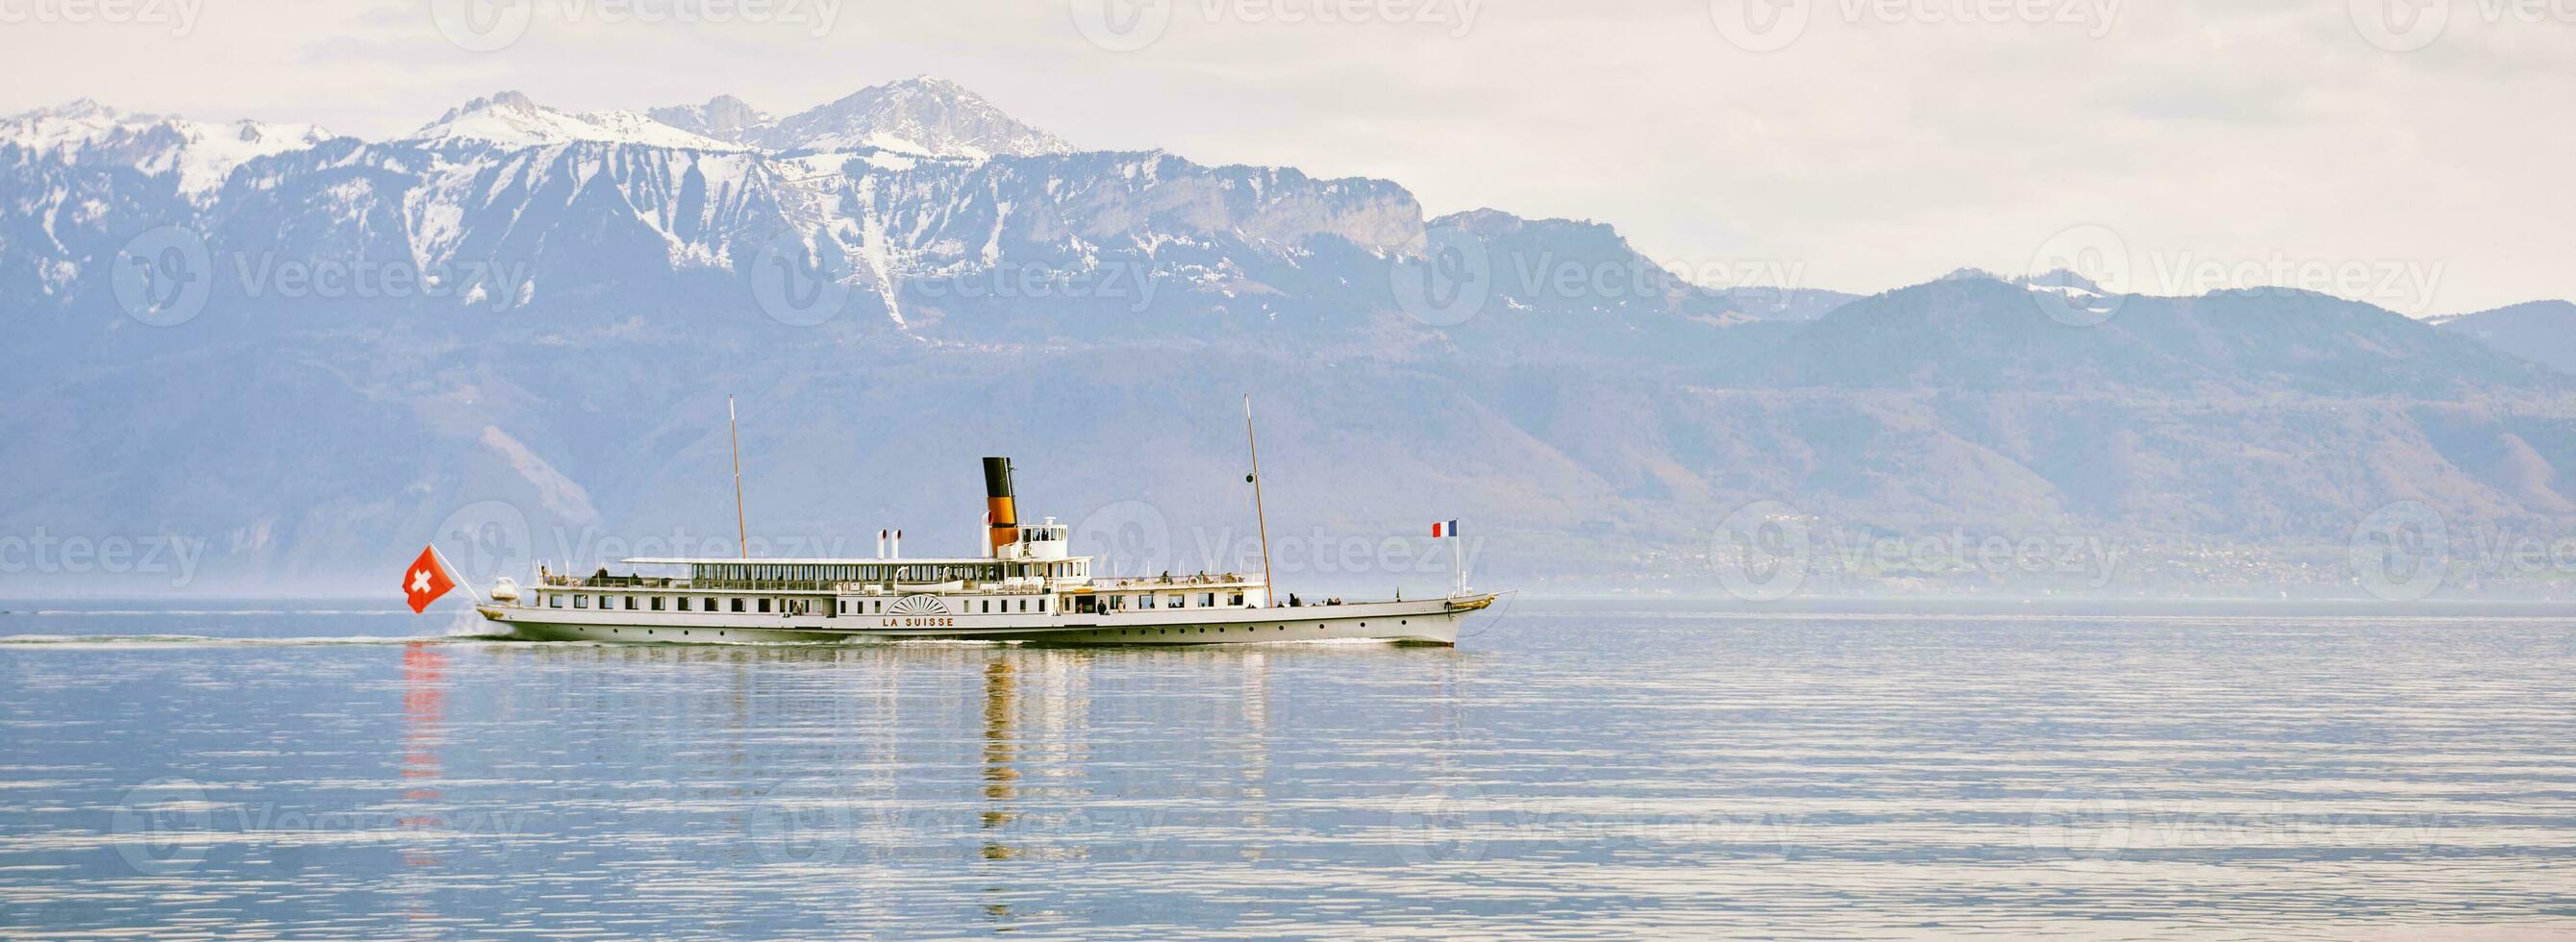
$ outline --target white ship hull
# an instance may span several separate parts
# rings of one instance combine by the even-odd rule
[[[487,619],[506,627],[507,635],[525,640],[570,640],[645,643],[831,642],[857,640],[976,640],[1050,644],[1173,645],[1373,640],[1407,644],[1455,645],[1463,617],[1490,604],[1495,596],[1487,594],[1426,600],[1260,608],[1230,608],[1047,614],[943,615],[787,615],[579,610],[481,603],[476,609]]]

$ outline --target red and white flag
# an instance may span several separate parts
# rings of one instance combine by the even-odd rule
[[[433,544],[425,547],[421,554],[407,570],[403,578],[403,588],[410,606],[416,614],[423,612],[426,607],[455,587],[455,581],[443,564]]]

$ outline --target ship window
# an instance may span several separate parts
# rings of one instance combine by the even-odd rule
[[[666,601],[664,597],[656,596],[651,598],[651,610],[656,611],[661,611],[665,609]]]
[[[1230,595],[1228,605],[1240,607],[1245,604],[1245,594],[1237,592]]]
[[[1201,607],[1215,607],[1215,593],[1202,593],[1197,604]]]
[[[1047,599],[1041,598],[1037,600],[1037,610],[1042,613],[1047,611]]]
[[[549,607],[559,609],[564,607],[564,597],[560,594],[553,594],[548,596]]]
[[[1181,595],[1166,596],[1164,607],[1168,609],[1178,609],[1184,607],[1185,601],[1185,596]]]
[[[735,613],[742,613],[745,611],[744,600],[740,598],[731,599],[731,611]]]
[[[991,613],[992,609],[992,602],[990,599],[982,600],[981,609],[981,613]]]
[[[576,609],[588,609],[589,596],[573,596],[573,607]]]
[[[638,610],[637,597],[629,595],[623,597],[624,602],[623,606],[625,610],[631,611]]]
[[[719,611],[717,600],[711,597],[703,599],[702,611],[713,613]]]
[[[1024,598],[1018,601],[1018,610],[1022,612],[1029,612],[1029,600]]]
[[[771,610],[771,600],[767,598],[758,599],[758,604],[757,608],[759,613],[769,613]]]

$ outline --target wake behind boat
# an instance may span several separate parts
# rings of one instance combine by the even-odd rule
[[[1437,599],[1310,604],[1293,596],[1285,605],[1272,597],[1267,575],[1240,573],[1165,574],[1147,578],[1095,578],[1095,558],[1068,553],[1067,528],[1050,519],[1028,527],[1018,525],[1009,459],[984,458],[990,515],[987,556],[960,558],[903,558],[899,535],[881,534],[878,557],[837,559],[640,558],[624,560],[634,574],[578,576],[541,572],[535,584],[524,589],[505,579],[476,610],[522,639],[653,642],[825,641],[856,638],[981,640],[1078,644],[1211,644],[1359,639],[1454,646],[1463,616],[1491,605],[1496,595],[1458,592]]]

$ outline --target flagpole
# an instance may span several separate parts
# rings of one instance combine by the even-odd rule
[[[1252,470],[1251,481],[1254,486],[1256,505],[1256,517],[1260,540],[1265,590],[1269,602],[1275,607],[1278,600],[1276,587],[1272,580],[1269,543],[1266,531],[1266,512],[1263,505],[1262,490],[1258,465],[1257,440],[1254,434],[1252,407],[1249,395],[1245,393],[1243,400]]]
[[[738,547],[740,558],[748,560],[747,524],[743,506],[743,494],[740,471],[738,427],[735,415],[734,397],[728,395],[728,423],[731,442],[734,488],[736,493],[738,532]]]
[[[445,558],[443,552],[438,549],[433,541],[429,547],[432,554],[440,566],[468,591],[469,597],[477,602],[481,601],[482,595],[467,579],[463,571],[454,565]]]
[[[1454,524],[1450,535],[1453,547],[1453,575],[1456,586],[1454,595],[1463,596],[1466,592],[1466,579],[1463,567],[1463,539],[1456,533]]]

